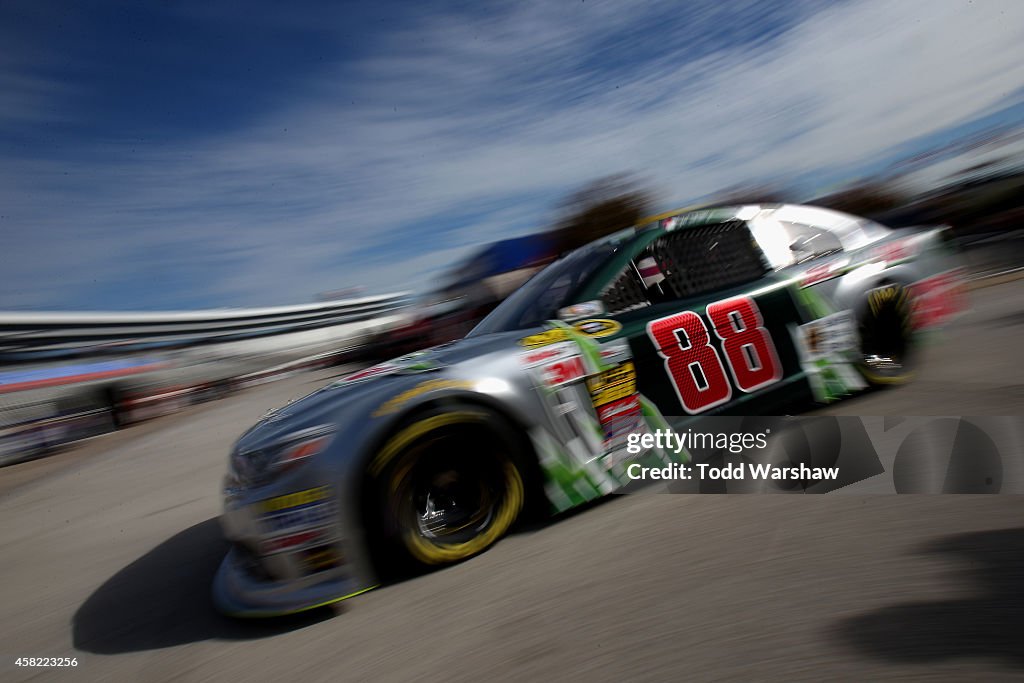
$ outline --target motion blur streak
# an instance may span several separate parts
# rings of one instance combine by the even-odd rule
[[[531,522],[479,557],[300,616],[245,625],[220,616],[210,602],[211,582],[225,553],[218,486],[239,433],[290,401],[387,359],[464,336],[532,275],[576,247],[627,228],[711,205],[812,204],[865,217],[912,235],[926,225],[937,249],[958,262],[956,292],[942,276],[912,293],[931,298],[913,324],[938,322],[967,299],[964,313],[922,345],[913,383],[866,391],[814,415],[1024,415],[1021,345],[1024,327],[1024,3],[1019,0],[689,0],[372,3],[163,3],[9,0],[0,4],[0,444],[1,680],[204,680],[757,679],[1007,678],[1024,674],[1024,499],[1018,496],[614,496],[548,522]],[[826,283],[849,265],[843,246],[808,257],[807,286]],[[306,528],[261,547],[280,556],[324,538]],[[16,657],[78,657],[75,672],[16,667]],[[914,252],[915,240],[900,238],[873,255],[875,271]],[[566,301],[567,321],[604,315],[601,301]],[[657,262],[640,262],[636,274],[646,287],[668,279]],[[788,240],[774,245],[783,260],[812,245]],[[500,377],[479,377],[479,389],[513,391]],[[293,475],[317,460],[304,441]],[[255,464],[278,453],[252,449]]]
[[[684,671],[696,678],[873,678],[910,673],[962,678],[1020,672],[1021,608],[1017,587],[1024,576],[1022,501],[1010,496],[773,497],[769,496],[624,496],[554,522],[522,531],[469,563],[363,595],[332,620],[330,611],[278,622],[240,625],[216,615],[209,601],[209,582],[224,552],[215,517],[220,513],[216,483],[239,426],[329,380],[337,369],[301,374],[97,440],[48,458],[6,468],[0,480],[0,542],[9,556],[32,560],[6,564],[0,596],[5,607],[6,653],[78,654],[80,675],[170,681],[199,667],[210,677],[315,677],[474,680],[495,666],[508,676],[673,677]],[[1018,353],[1024,281],[975,289],[975,309],[954,324],[947,343],[926,348],[921,381],[845,401],[821,412],[864,414],[1020,414],[1024,406],[1021,381],[1004,373]],[[9,659],[1,664],[8,680],[25,680],[35,672],[14,669]]]
[[[360,357],[362,345],[382,331],[406,321],[407,295],[389,295],[277,308],[147,313],[0,313],[0,465],[48,453],[66,443],[165,414],[301,370],[345,362]]]

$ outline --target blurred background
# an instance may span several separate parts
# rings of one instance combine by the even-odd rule
[[[975,276],[1011,273],[1024,264],[1024,12],[1017,2],[953,2],[639,3],[626,15],[611,3],[523,3],[485,10],[459,3],[412,7],[396,2],[365,6],[312,3],[305,12],[266,3],[246,12],[229,3],[138,6],[132,3],[6,3],[3,8],[0,133],[0,463],[43,454],[67,442],[130,424],[306,368],[387,358],[462,336],[511,291],[560,253],[655,214],[710,203],[811,202],[897,225],[949,223]]]
[[[626,177],[602,178],[572,195],[563,206],[564,216],[547,230],[482,245],[444,271],[432,289],[360,297],[361,288],[318,295],[316,303],[277,307],[165,312],[0,312],[0,466],[48,454],[71,442],[101,434],[306,370],[368,364],[462,337],[511,292],[563,252],[624,227],[650,222],[651,195]],[[1008,280],[1024,277],[1024,168],[995,169],[981,162],[967,174],[958,174],[948,184],[926,193],[904,194],[900,176],[868,179],[810,202],[873,218],[893,227],[944,223],[951,226],[971,281]],[[763,203],[809,201],[784,188],[736,187],[707,203]],[[992,134],[983,143],[1000,149],[999,135]]]
[[[54,671],[14,665],[16,657],[76,657],[76,677],[108,680],[520,680],[868,680],[936,676],[946,680],[1008,679],[1024,670],[1024,499],[1018,496],[615,496],[549,523],[528,524],[474,560],[362,595],[343,608],[267,623],[240,623],[215,614],[209,599],[212,574],[227,552],[218,521],[227,456],[238,435],[263,415],[361,366],[461,336],[528,277],[563,252],[609,232],[687,208],[719,203],[810,202],[900,226],[947,223],[969,273],[971,309],[924,351],[916,381],[816,409],[816,415],[875,415],[883,440],[915,443],[912,416],[1022,415],[1024,395],[1020,361],[1024,252],[1024,3],[1019,0],[764,0],[270,1],[3,0],[0,4],[0,414],[1,680],[43,680]]]
[[[483,8],[469,3],[307,3],[300,8],[272,3],[5,3],[0,10],[0,180],[0,464],[36,457],[66,444],[310,368],[380,360],[460,337],[523,281],[559,254],[608,233],[678,209],[715,203],[809,202],[869,217],[891,226],[949,223],[974,277],[1009,277],[1024,264],[1024,7],[1013,2],[846,2],[637,2],[627,12],[614,3],[521,3]]]

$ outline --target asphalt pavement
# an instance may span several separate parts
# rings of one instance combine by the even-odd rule
[[[1024,679],[1024,496],[882,495],[769,496],[619,495],[559,519],[515,533],[481,556],[461,565],[373,591],[331,609],[281,621],[239,622],[218,616],[209,603],[209,583],[225,549],[218,532],[219,488],[230,443],[265,411],[325,383],[330,371],[300,375],[77,445],[52,457],[0,469],[0,605],[0,680],[336,680],[708,680],[939,678]],[[1024,376],[1019,363],[1024,335],[1024,281],[975,290],[973,310],[925,348],[915,383],[858,397],[819,412],[861,415],[1024,415]],[[33,669],[14,666],[17,657],[76,657],[74,669]]]

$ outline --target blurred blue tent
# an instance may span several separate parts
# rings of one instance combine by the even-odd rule
[[[475,251],[454,265],[443,280],[442,292],[449,297],[469,296],[483,283],[492,295],[500,299],[505,297],[538,269],[553,258],[555,246],[550,234],[538,233],[494,242]]]

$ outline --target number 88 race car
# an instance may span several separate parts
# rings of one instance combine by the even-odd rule
[[[911,376],[920,333],[942,323],[963,307],[962,277],[944,227],[892,230],[870,221],[814,207],[773,205],[706,209],[674,216],[594,242],[549,265],[499,306],[464,339],[360,371],[269,414],[239,438],[229,459],[222,524],[232,546],[214,581],[214,602],[226,613],[253,617],[283,614],[329,604],[368,590],[395,573],[458,562],[490,548],[526,511],[559,512],[623,487],[629,460],[673,457],[660,452],[628,456],[625,447],[628,436],[677,426],[696,415],[775,414],[812,401],[830,402],[874,384],[902,382]]]

